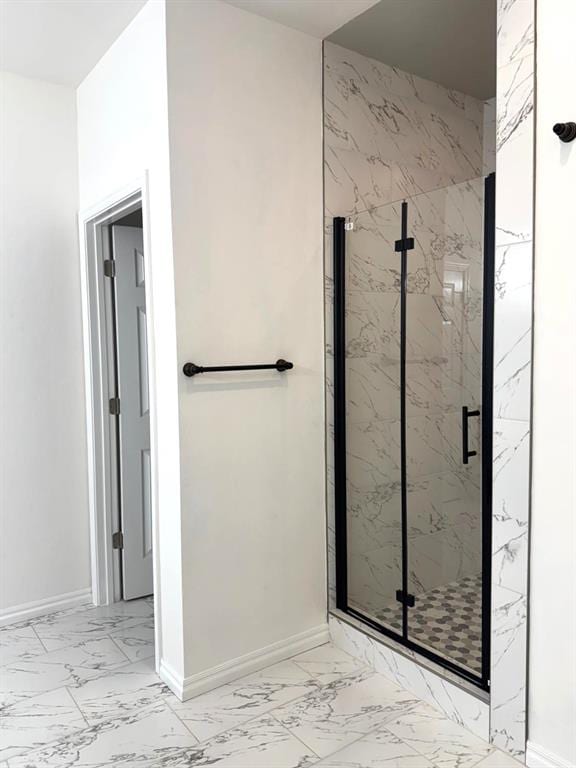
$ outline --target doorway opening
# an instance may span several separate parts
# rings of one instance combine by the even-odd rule
[[[95,604],[101,605],[152,597],[154,593],[154,543],[155,539],[154,460],[150,427],[152,406],[149,379],[148,341],[150,325],[147,311],[149,287],[146,280],[148,258],[146,244],[146,225],[142,194],[140,189],[96,213],[82,216],[81,237],[84,247],[84,327],[85,331],[88,440],[90,466],[93,599]]]

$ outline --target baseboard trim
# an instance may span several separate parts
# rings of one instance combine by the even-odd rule
[[[569,762],[555,754],[532,742],[528,741],[526,752],[526,765],[530,768],[575,768],[575,764]]]
[[[178,698],[184,701],[262,669],[328,642],[330,638],[328,624],[324,624],[303,632],[200,673],[183,678],[164,660],[160,661],[159,675]]]
[[[11,607],[0,610],[0,626],[4,626],[22,622],[36,617],[71,608],[92,602],[92,589],[85,589],[63,594],[56,596]]]

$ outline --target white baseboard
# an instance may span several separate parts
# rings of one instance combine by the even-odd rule
[[[85,589],[63,594],[56,596],[11,607],[0,610],[0,626],[4,626],[25,621],[40,616],[59,611],[66,610],[84,604],[92,603],[92,589]]]
[[[576,768],[576,764],[568,761],[532,742],[528,741],[526,751],[526,765],[530,768]]]
[[[194,697],[279,662],[328,642],[330,638],[328,625],[324,624],[317,627],[237,658],[200,673],[184,678],[177,674],[163,659],[160,663],[159,674],[162,680],[168,685],[175,695],[183,701]]]

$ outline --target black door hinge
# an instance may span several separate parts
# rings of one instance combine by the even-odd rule
[[[116,274],[115,263],[113,259],[104,260],[104,275],[110,278],[114,278]]]
[[[112,540],[113,549],[123,549],[123,535],[122,531],[118,531],[113,533]]]
[[[120,415],[120,400],[117,396],[113,398],[110,398],[109,403],[109,413],[112,415]]]
[[[406,238],[395,241],[395,252],[401,252],[406,251],[414,249],[414,238]]]
[[[401,590],[396,590],[396,600],[402,604],[410,607],[414,607],[415,603],[415,599],[414,595],[410,594],[406,594]]]

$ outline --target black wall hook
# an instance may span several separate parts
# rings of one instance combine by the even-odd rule
[[[560,140],[564,142],[570,142],[576,138],[576,123],[572,122],[568,122],[564,123],[557,123],[553,126],[553,130]]]

